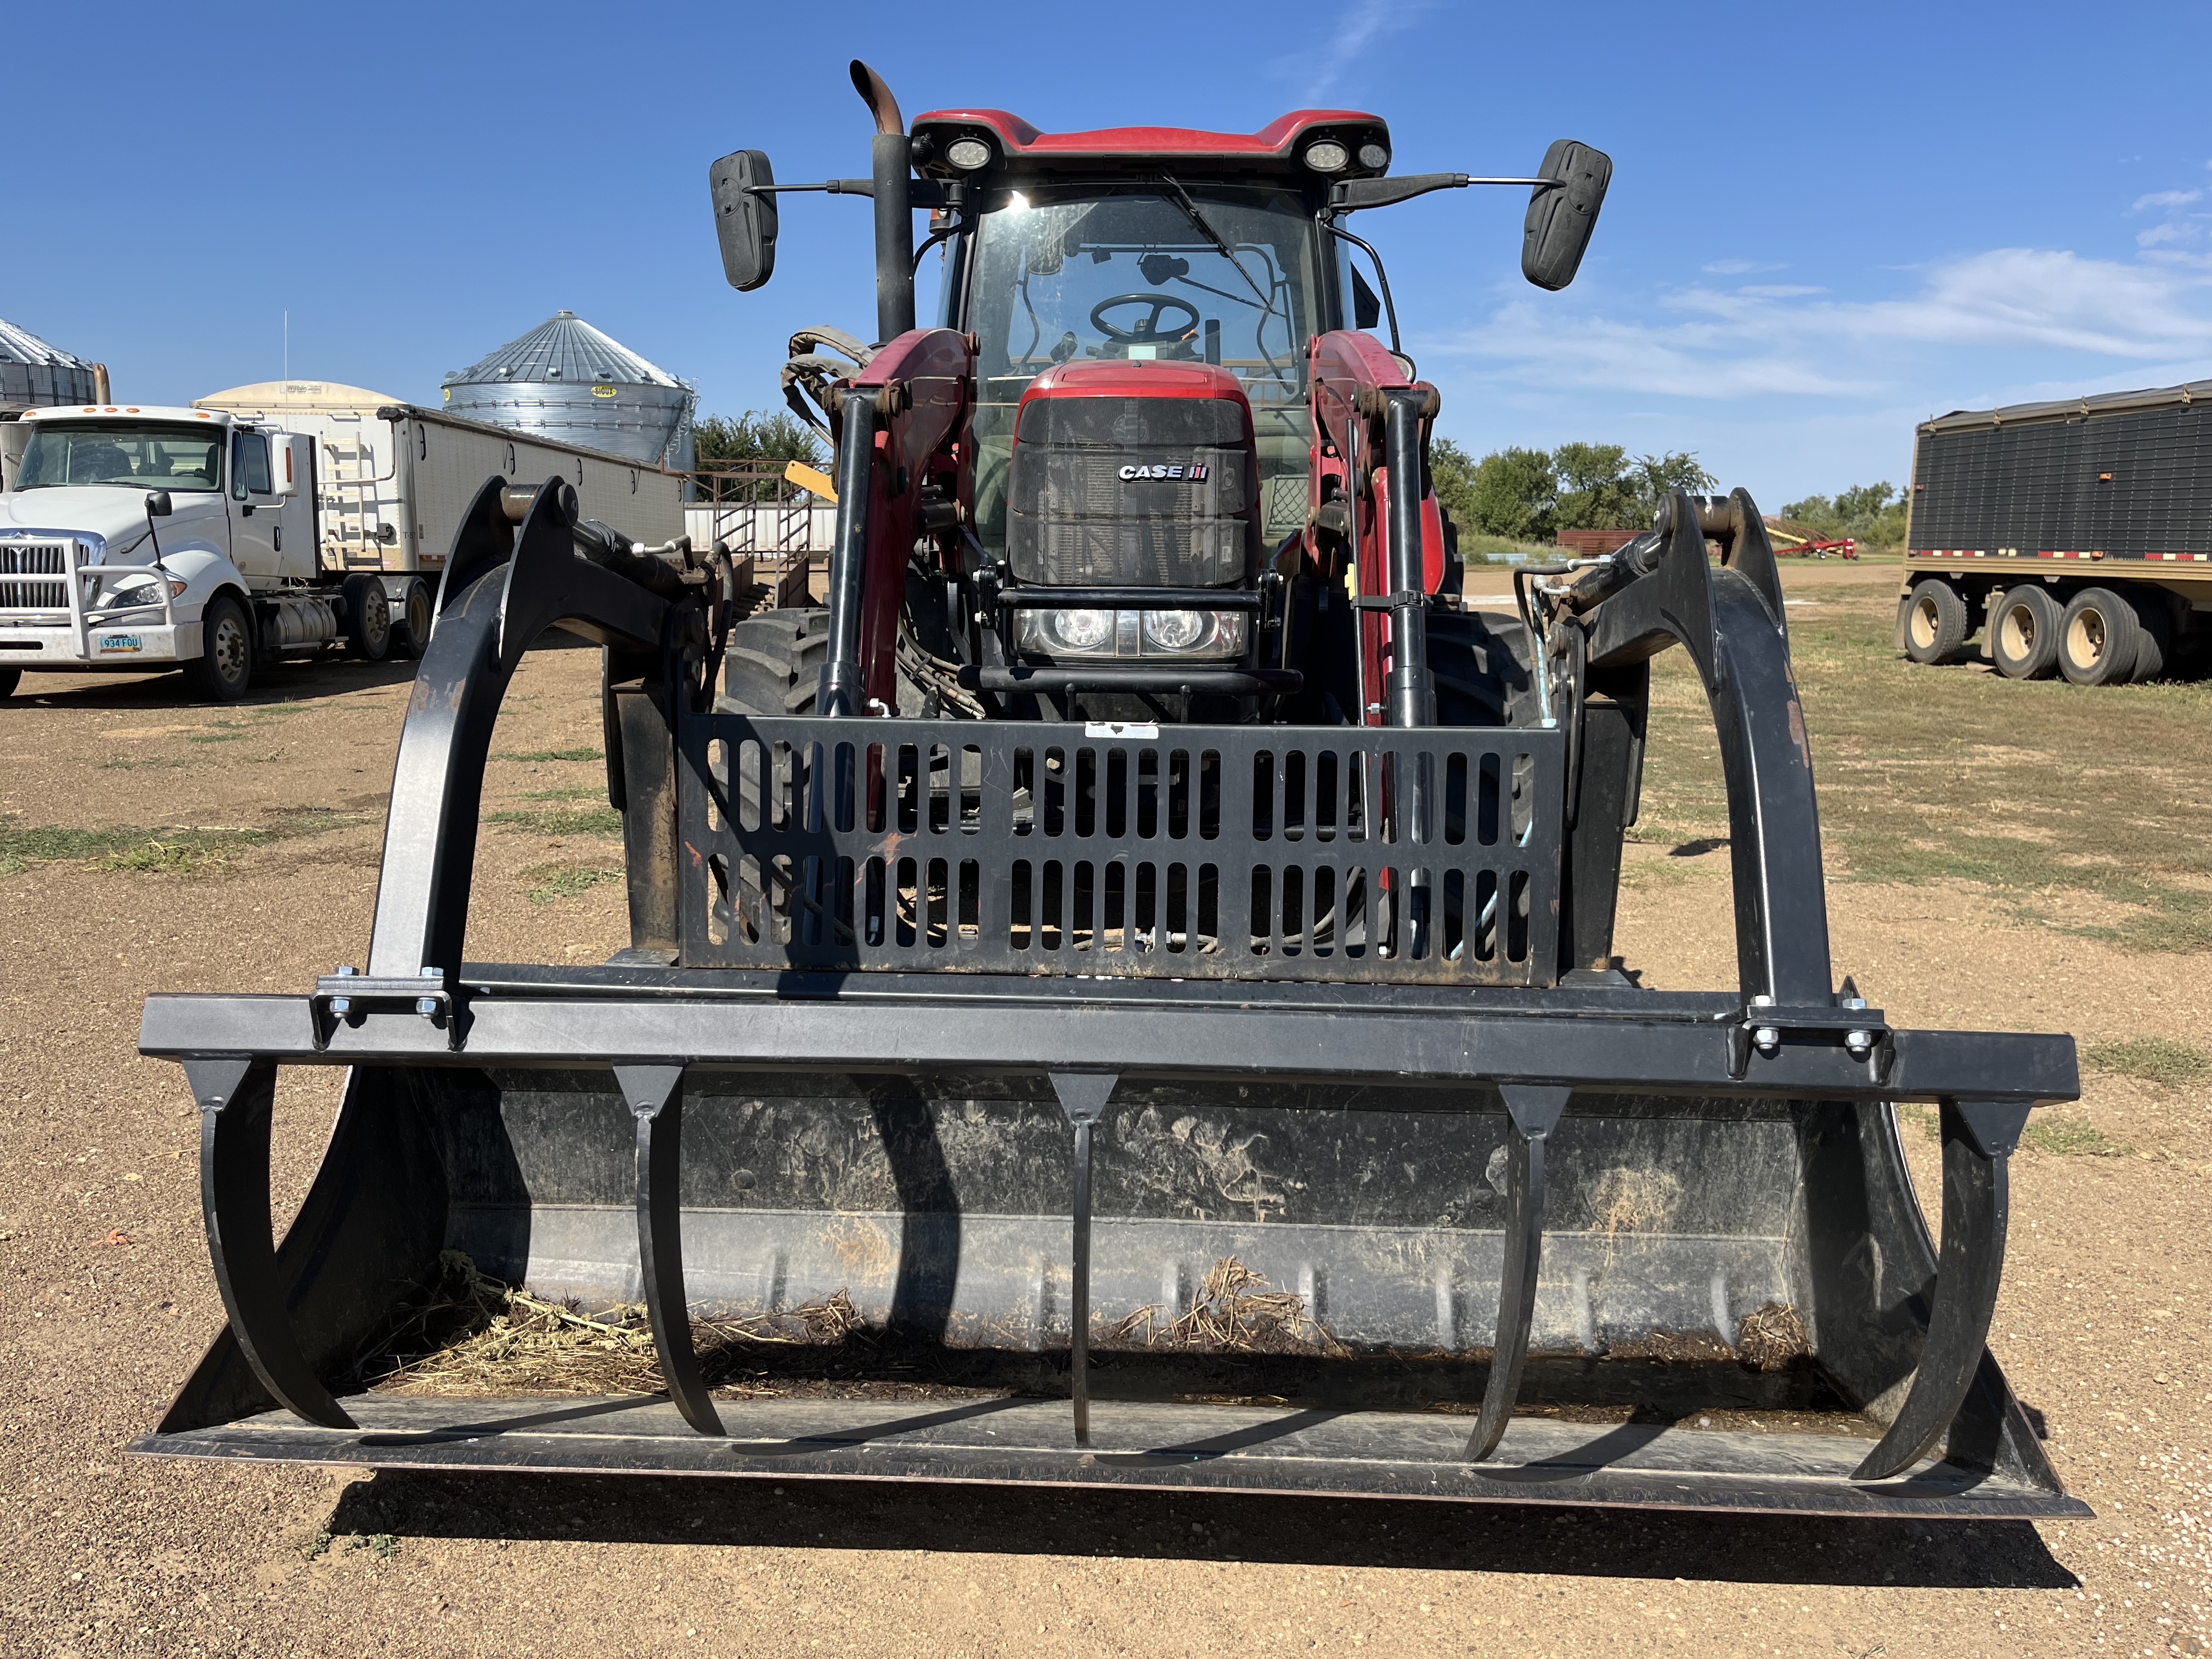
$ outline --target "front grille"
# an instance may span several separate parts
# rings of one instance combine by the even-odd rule
[[[70,552],[74,544],[64,542],[42,543],[0,542],[0,575],[65,575],[70,568]]]
[[[28,611],[66,613],[69,608],[67,578],[73,567],[76,544],[73,541],[0,541],[0,611]]]
[[[0,610],[17,610],[65,612],[68,609],[67,582],[59,580],[25,580],[0,578]]]
[[[1243,406],[1231,401],[1207,398],[1065,397],[1033,399],[1023,410],[1009,478],[1007,559],[1016,580],[1037,584],[1218,586],[1237,582],[1251,573],[1257,556],[1256,480]],[[1124,478],[1122,470],[1180,466],[1185,476],[1175,478]]]
[[[806,970],[938,969],[1053,975],[1530,986],[1555,982],[1564,734],[1552,730],[1161,727],[1158,736],[1088,734],[1066,725],[711,716],[684,720],[678,784],[681,838],[706,870],[679,895],[684,964]]]

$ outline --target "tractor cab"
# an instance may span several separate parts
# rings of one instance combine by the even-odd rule
[[[1390,133],[1379,117],[1346,110],[1300,110],[1249,135],[1153,127],[1047,134],[1004,110],[933,111],[905,127],[886,88],[863,66],[854,80],[878,120],[872,179],[779,185],[764,154],[743,150],[716,162],[712,177],[727,274],[738,288],[758,287],[773,270],[777,195],[796,190],[872,195],[877,212],[878,345],[817,328],[795,336],[787,394],[858,464],[845,432],[853,390],[896,354],[903,386],[948,380],[937,449],[890,474],[889,511],[910,483],[922,542],[896,620],[909,644],[900,678],[864,665],[889,660],[890,599],[865,605],[865,557],[834,558],[822,705],[991,716],[1383,725],[1394,623],[1384,608],[1457,609],[1453,538],[1427,483],[1426,445],[1440,400],[1399,348],[1365,333],[1389,312],[1388,283],[1372,249],[1344,224],[1351,212],[1476,181],[1529,185],[1528,274],[1552,287],[1572,276],[1610,170],[1598,151],[1560,143],[1536,179],[1477,181],[1460,173],[1389,178]],[[945,278],[935,328],[915,326],[913,215],[927,207]],[[1410,531],[1394,556],[1382,520],[1396,477]],[[1386,390],[1404,404],[1399,464],[1386,459]],[[847,612],[872,637],[847,667],[839,644]],[[1399,701],[1425,716],[1433,692],[1408,681]]]

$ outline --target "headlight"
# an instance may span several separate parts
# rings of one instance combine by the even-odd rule
[[[993,153],[990,146],[983,141],[974,137],[962,137],[949,145],[945,153],[946,160],[953,166],[966,171],[973,172],[989,165]]]
[[[1244,611],[1065,610],[1025,609],[1019,613],[1016,645],[1024,652],[1056,657],[1218,659],[1243,654],[1249,618]]]
[[[1322,139],[1310,145],[1304,153],[1304,162],[1311,169],[1323,173],[1334,173],[1344,169],[1349,163],[1351,155],[1345,145],[1334,140]]]
[[[1362,167],[1377,172],[1386,169],[1389,160],[1389,152],[1380,143],[1370,143],[1362,146],[1358,153],[1358,159]]]
[[[1212,616],[1193,611],[1146,611],[1142,623],[1145,644],[1167,653],[1186,653],[1204,643],[1212,629]]]

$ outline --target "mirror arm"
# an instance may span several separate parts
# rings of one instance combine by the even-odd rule
[[[1473,185],[1514,185],[1542,189],[1559,189],[1564,181],[1544,178],[1482,177],[1453,173],[1434,173],[1341,181],[1333,186],[1328,204],[1335,212],[1392,205],[1437,190],[1462,188]]]
[[[872,179],[843,179],[815,183],[757,185],[745,186],[747,193],[767,194],[812,191],[873,197],[874,186]],[[936,209],[957,204],[947,198],[946,186],[940,181],[916,178],[909,183],[909,203],[914,208]]]

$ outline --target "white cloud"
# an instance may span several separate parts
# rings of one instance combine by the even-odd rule
[[[2082,258],[2065,250],[1998,249],[1950,261],[1927,271],[1917,291],[1900,299],[1858,302],[1814,297],[1823,290],[1692,288],[1661,296],[1662,321],[1578,317],[1570,310],[1517,299],[1504,303],[1486,321],[1428,345],[1445,354],[1495,360],[1529,384],[1595,387],[1708,399],[1768,393],[1867,394],[1915,380],[1927,347],[2061,349],[2140,362],[2200,359],[2212,349],[2212,279],[2178,263],[2124,263]]]
[[[1825,288],[1817,286],[1778,284],[1774,285],[1746,285],[1736,291],[1748,296],[1773,299],[1798,297],[1827,292]]]
[[[1738,275],[1776,271],[1786,269],[1785,265],[1778,263],[1759,262],[1741,258],[1727,258],[1707,264],[1701,268],[1705,273],[1717,275]]]
[[[2166,190],[2146,194],[2136,199],[2130,210],[2138,213],[2148,208],[2168,208],[2190,204],[2203,199],[2203,189],[2185,190]]]
[[[1320,72],[1306,82],[1304,96],[1309,102],[1318,104],[1331,94],[1347,70],[1380,38],[1410,27],[1428,7],[1419,0],[1411,4],[1390,0],[1354,0],[1331,37],[1310,58],[1279,59],[1273,67],[1321,65]]]

